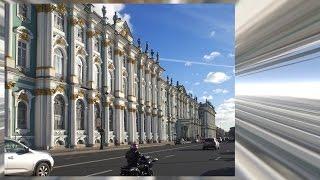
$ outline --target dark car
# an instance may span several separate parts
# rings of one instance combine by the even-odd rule
[[[175,142],[176,146],[178,144],[185,144],[185,140],[182,138],[180,139],[176,139]]]
[[[203,146],[203,150],[211,148],[215,149],[215,150],[219,149],[219,142],[214,138],[206,138],[205,140],[204,138]]]

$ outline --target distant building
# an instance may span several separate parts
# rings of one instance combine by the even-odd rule
[[[225,131],[221,128],[217,127],[216,131],[216,135],[217,139],[219,137],[225,137]]]
[[[215,119],[215,115],[216,113],[214,107],[210,102],[206,100],[206,102],[202,103],[200,103],[199,108],[199,115],[201,126],[201,137],[207,138],[211,138],[216,137],[216,132]]]

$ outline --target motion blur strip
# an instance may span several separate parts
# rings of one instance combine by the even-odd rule
[[[293,121],[294,116],[286,119],[282,112],[288,113],[288,109],[292,109],[292,112],[294,112],[296,101],[303,103],[303,99],[276,97],[272,98],[243,96],[237,96],[236,105],[236,135],[237,141],[242,147],[250,151],[276,171],[280,173],[283,177],[291,179],[315,179],[320,176],[320,155],[319,116],[310,115],[308,112],[312,111],[312,109],[305,108],[305,116],[314,118],[314,124],[310,120],[306,125],[304,120],[300,117]],[[272,102],[283,107],[276,108],[259,104],[258,101]],[[318,132],[308,132],[308,126],[318,130]],[[314,104],[314,108],[320,109],[320,102]],[[246,163],[237,159],[236,164]],[[290,120],[295,123],[290,124]],[[300,114],[303,114],[300,108]],[[252,105],[254,101],[255,106]]]

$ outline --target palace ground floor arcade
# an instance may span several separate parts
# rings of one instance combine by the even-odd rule
[[[52,89],[28,89],[17,86],[15,82],[10,82],[6,84],[5,94],[8,105],[6,111],[6,137],[15,139],[27,145],[38,149],[67,148],[99,145],[101,140],[99,129],[102,128],[105,133],[105,144],[110,146],[126,144],[134,142],[139,143],[155,143],[175,140],[177,136],[177,131],[178,127],[175,119],[171,117],[163,116],[161,112],[154,108],[127,101],[122,98],[116,98],[111,95],[106,96],[94,91],[78,89],[67,89],[66,86],[60,85]],[[66,95],[69,90],[71,95]]]

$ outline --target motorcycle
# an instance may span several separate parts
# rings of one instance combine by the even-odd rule
[[[126,167],[121,167],[121,171],[120,175],[123,176],[151,176],[155,175],[153,173],[152,167],[154,162],[158,161],[158,159],[156,158],[152,158],[149,156],[144,156],[144,155],[139,159],[138,166],[136,167],[132,167],[124,166]]]

